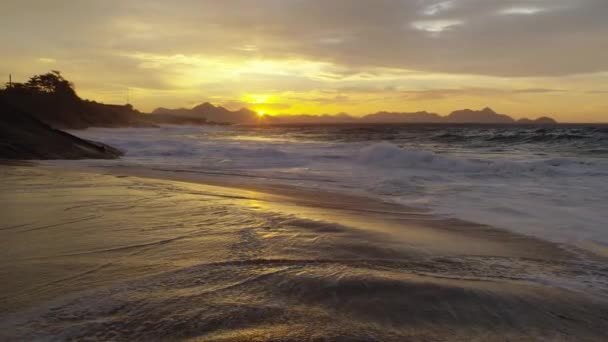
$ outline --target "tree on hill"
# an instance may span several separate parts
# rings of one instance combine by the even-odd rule
[[[6,88],[3,90],[11,92],[46,94],[56,96],[76,97],[76,94],[73,83],[67,80],[61,75],[60,71],[52,70],[51,72],[44,74],[32,76],[26,83],[19,83],[15,82],[6,84]]]
[[[63,95],[76,96],[73,84],[64,78],[59,71],[54,70],[50,72],[45,74],[32,76],[25,84],[25,87],[31,90],[39,92],[52,94],[57,95]]]
[[[27,113],[41,121],[56,128],[68,128],[75,129],[91,127],[152,126],[150,122],[130,105],[110,105],[81,99],[77,94],[72,83],[64,78],[59,71],[52,71],[47,73],[33,76],[25,83],[8,83],[6,89],[0,89],[0,100],[22,112]]]

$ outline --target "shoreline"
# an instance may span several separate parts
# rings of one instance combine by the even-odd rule
[[[401,218],[421,226],[445,228],[446,223],[462,227],[471,226],[478,230],[486,230],[494,234],[508,236],[515,236],[519,239],[530,240],[552,245],[564,250],[593,260],[608,261],[608,247],[594,242],[587,241],[575,244],[562,243],[524,234],[500,227],[454,218],[439,216],[427,209],[415,208],[381,198],[333,189],[327,190],[276,183],[270,181],[259,183],[244,183],[241,175],[226,175],[222,173],[215,174],[190,170],[173,170],[121,165],[94,165],[82,164],[77,161],[60,161],[59,163],[53,162],[43,162],[40,166],[51,167],[80,172],[88,172],[120,176],[139,177],[214,186],[224,188],[257,192],[280,197],[297,205],[303,205],[328,209],[335,209],[358,212],[367,212],[379,214],[402,214]],[[363,209],[364,205],[372,208]],[[341,203],[335,206],[334,202]]]
[[[297,340],[313,334],[364,340],[372,335],[381,340],[396,341],[411,338],[455,339],[521,337],[567,338],[585,336],[594,341],[603,335],[608,309],[608,277],[601,257],[580,256],[556,244],[481,225],[436,217],[431,214],[362,197],[282,187],[229,187],[227,183],[201,184],[202,180],[131,169],[75,169],[44,165],[24,166],[0,166],[2,193],[12,195],[0,197],[6,220],[0,231],[3,254],[0,270],[10,281],[2,284],[0,336],[9,339],[34,339],[52,336],[61,328],[64,338],[151,339],[187,332],[204,340]],[[163,322],[148,330],[134,330],[146,322]]]

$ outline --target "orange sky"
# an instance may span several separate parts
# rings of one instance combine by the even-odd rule
[[[446,114],[455,109],[489,107],[516,117],[550,115],[561,121],[578,122],[608,122],[608,0],[413,0],[409,1],[315,0],[135,1],[4,0],[0,4],[3,19],[0,23],[0,73],[23,82],[30,75],[55,69],[74,82],[81,96],[109,103],[124,103],[127,99],[139,109],[148,111],[158,107],[191,107],[206,100],[233,109],[245,106],[271,114],[316,114],[346,112],[357,115],[380,111],[412,111],[425,110]]]

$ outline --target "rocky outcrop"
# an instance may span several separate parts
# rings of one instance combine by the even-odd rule
[[[0,159],[36,160],[63,159],[112,159],[117,158],[123,154],[120,150],[107,145],[79,138],[63,131],[52,128],[31,115],[0,101]]]

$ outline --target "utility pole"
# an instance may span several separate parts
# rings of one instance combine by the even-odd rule
[[[127,104],[130,104],[130,98],[129,89],[127,86],[126,94]]]
[[[9,73],[9,77],[8,88],[12,88],[12,74]]]

